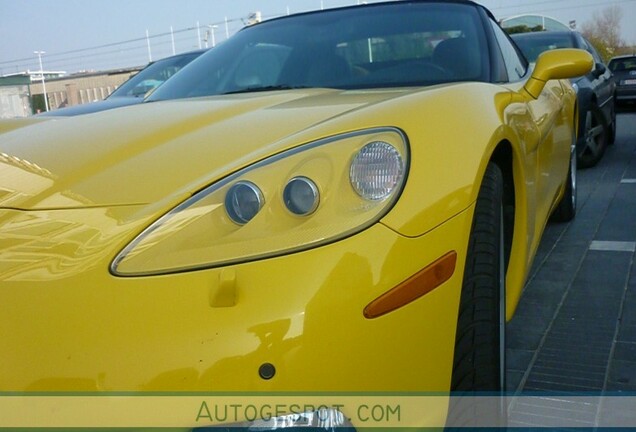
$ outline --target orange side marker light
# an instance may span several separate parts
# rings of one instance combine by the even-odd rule
[[[379,317],[406,305],[430,292],[451,278],[456,267],[457,255],[456,251],[451,251],[417,273],[390,290],[381,295],[366,306],[363,312],[366,318],[371,319]]]

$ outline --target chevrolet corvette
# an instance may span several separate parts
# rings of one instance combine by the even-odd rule
[[[569,48],[544,52],[531,67],[485,7],[469,1],[401,0],[290,15],[249,26],[183,68],[141,104],[77,117],[17,119],[0,122],[0,391],[40,394],[50,392],[75,394],[225,392],[231,393],[328,392],[447,392],[503,390],[505,380],[505,322],[512,317],[548,219],[570,220],[576,213],[576,95],[567,79],[589,73],[594,62],[588,52]],[[295,417],[276,424],[293,427]]]

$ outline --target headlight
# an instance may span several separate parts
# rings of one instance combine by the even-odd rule
[[[317,186],[312,180],[305,177],[297,177],[290,180],[285,187],[283,194],[284,203],[288,210],[294,214],[304,216],[311,214],[317,209],[319,202],[319,191]]]
[[[258,186],[250,182],[236,182],[229,190],[225,199],[225,208],[230,218],[236,223],[242,225],[252,220],[264,205],[264,200],[263,195]]]
[[[383,217],[397,199],[405,181],[408,162],[408,147],[405,135],[394,128],[379,128],[345,134],[317,141],[292,149],[256,163],[213,184],[195,195],[152,224],[127,246],[113,261],[111,271],[118,275],[149,275],[207,268],[288,254],[332,242],[363,230]]]
[[[390,144],[385,142],[380,141],[378,142],[373,142],[364,146],[355,157],[350,169],[350,176],[351,182],[356,192],[363,198],[374,201],[379,200],[383,200],[391,195],[403,178],[404,164],[401,156],[398,150]]]

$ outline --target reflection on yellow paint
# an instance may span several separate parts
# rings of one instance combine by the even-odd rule
[[[0,152],[0,207],[8,208],[12,207],[12,203],[16,202],[27,197],[32,197],[51,187],[55,179],[53,174],[49,171],[31,162]]]
[[[87,270],[102,260],[114,254],[113,247],[122,237],[129,235],[130,223],[121,222],[126,212],[125,208],[90,208],[41,211],[0,210],[0,281],[42,281],[69,277]]]

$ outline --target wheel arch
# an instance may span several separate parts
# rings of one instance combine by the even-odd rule
[[[504,239],[505,261],[506,271],[509,264],[512,241],[514,230],[516,206],[515,199],[516,194],[515,190],[513,170],[513,153],[511,144],[507,141],[502,141],[496,148],[491,157],[490,161],[496,164],[502,172],[504,184],[504,194],[503,198],[504,202]]]
[[[526,215],[527,207],[527,192],[523,180],[525,176],[524,170],[520,155],[515,153],[519,150],[508,139],[503,139],[496,146],[490,157],[489,162],[494,162],[500,169],[503,175],[504,188],[503,207],[505,267],[506,287],[506,314],[508,321],[514,313],[523,289],[528,269],[528,262],[526,258],[528,247],[526,234],[528,222]]]
[[[584,133],[583,129],[585,126],[585,118],[588,112],[592,110],[597,105],[595,93],[590,90],[586,88],[582,88],[577,95],[576,100],[576,111],[577,139],[579,140],[584,139]]]
[[[575,143],[577,139],[578,141],[579,132],[580,120],[579,105],[578,98],[575,98],[574,102],[574,106],[572,116],[572,120],[574,127],[573,133],[575,134]]]

